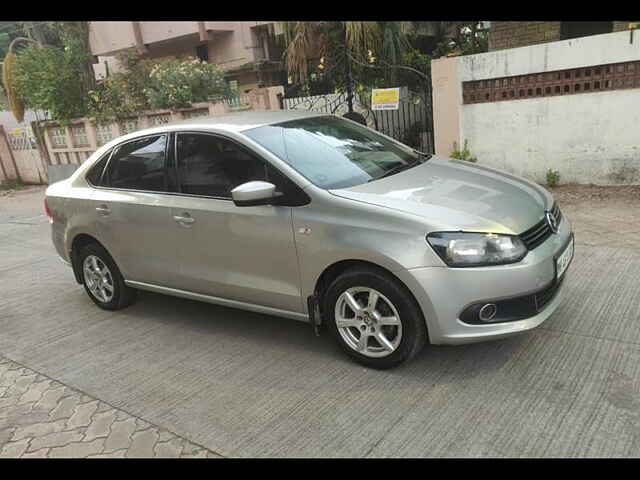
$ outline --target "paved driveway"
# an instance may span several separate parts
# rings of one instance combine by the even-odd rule
[[[95,307],[74,280],[71,271],[56,256],[49,239],[49,226],[41,213],[42,189],[0,198],[0,357],[0,373],[25,368],[20,375],[36,375],[59,383],[46,386],[49,392],[61,386],[84,397],[80,403],[98,402],[94,413],[115,410],[121,422],[134,417],[138,433],[151,429],[184,445],[193,445],[183,452],[234,457],[260,456],[335,457],[588,456],[607,457],[640,456],[640,251],[637,247],[640,203],[609,207],[600,201],[585,207],[579,202],[560,203],[566,215],[574,219],[577,234],[576,255],[566,283],[566,300],[554,316],[535,331],[506,340],[460,347],[428,347],[410,364],[384,373],[357,366],[344,357],[328,336],[314,337],[309,327],[299,322],[143,292],[135,305],[118,313],[105,312]],[[15,426],[2,414],[2,397],[9,398],[0,385],[0,446],[15,448]],[[75,428],[85,439],[87,425]],[[70,416],[59,431],[69,431]]]

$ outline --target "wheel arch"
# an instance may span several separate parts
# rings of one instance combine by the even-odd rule
[[[389,269],[370,261],[358,259],[345,259],[333,263],[325,268],[316,281],[314,290],[314,294],[320,308],[323,303],[323,297],[328,287],[334,279],[349,269],[360,266],[378,270],[391,277],[407,292],[425,321],[425,326],[427,330],[427,341],[429,338],[428,326],[426,320],[426,315],[420,303],[409,286]]]
[[[78,284],[82,284],[83,282],[82,274],[78,259],[78,254],[81,249],[88,244],[95,243],[99,245],[103,248],[108,251],[102,243],[98,239],[91,235],[86,233],[80,233],[75,235],[71,243],[70,254],[71,264],[75,278]]]

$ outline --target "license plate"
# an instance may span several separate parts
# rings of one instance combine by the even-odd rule
[[[557,279],[560,280],[565,272],[571,261],[574,253],[574,241],[573,236],[565,249],[560,256],[556,259],[556,263]]]

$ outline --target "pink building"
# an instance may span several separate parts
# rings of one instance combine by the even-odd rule
[[[139,22],[111,21],[90,22],[90,44],[93,55],[97,57],[98,63],[94,65],[97,79],[105,76],[119,69],[115,56],[119,52],[134,47],[140,55],[149,58],[190,55],[219,66],[226,71],[232,86],[237,86],[239,93],[245,93],[254,88],[277,85],[287,82],[282,59],[282,48],[276,41],[276,36],[280,33],[279,24],[275,22],[260,21],[248,22],[223,22],[157,21]]]

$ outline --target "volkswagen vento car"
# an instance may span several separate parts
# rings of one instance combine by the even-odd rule
[[[362,364],[376,368],[390,368],[415,356],[427,344],[457,344],[496,339],[532,329],[548,319],[562,301],[562,287],[574,250],[571,226],[548,191],[532,182],[484,166],[422,153],[357,123],[336,116],[309,112],[278,111],[241,113],[162,126],[128,134],[101,147],[69,178],[48,187],[44,206],[51,221],[53,243],[93,302],[103,309],[116,310],[131,304],[137,290],[146,290],[310,322],[316,330],[330,330],[346,353]]]

